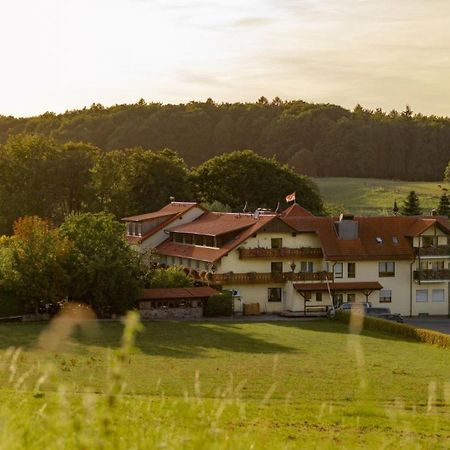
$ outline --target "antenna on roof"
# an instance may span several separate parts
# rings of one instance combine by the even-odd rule
[[[170,202],[174,202],[175,201],[175,197],[174,196],[170,196],[169,198]]]
[[[242,212],[245,213],[246,211],[248,202],[246,201]]]

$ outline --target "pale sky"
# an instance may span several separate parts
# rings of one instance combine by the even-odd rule
[[[1,44],[0,91],[0,115],[30,116],[47,111],[61,112],[99,102],[105,105],[135,102],[140,99],[165,103],[175,103],[212,98],[216,101],[255,101],[261,96],[334,103],[352,108],[358,103],[370,108],[401,109],[408,103],[415,112],[450,116],[450,0],[97,0],[0,0],[0,40]]]

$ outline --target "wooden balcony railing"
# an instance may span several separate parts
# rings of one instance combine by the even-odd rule
[[[302,272],[294,273],[290,272],[278,273],[258,273],[254,272],[244,273],[237,273],[227,272],[229,273],[217,274],[212,275],[210,282],[217,285],[234,284],[257,284],[280,283],[284,283],[288,281],[300,282],[325,281],[327,276],[329,281],[333,281],[333,274],[324,272]]]
[[[415,248],[415,252],[417,256],[425,257],[428,256],[445,256],[450,257],[450,246],[446,245],[438,245],[440,246],[435,246],[423,247]]]
[[[450,270],[448,269],[437,270],[427,269],[421,270],[414,270],[413,276],[415,281],[450,281]]]
[[[296,248],[258,248],[239,248],[239,254],[241,259],[248,258],[281,258],[285,257],[287,258],[300,257],[321,258],[323,257],[323,253],[321,248],[312,248],[308,247]]]

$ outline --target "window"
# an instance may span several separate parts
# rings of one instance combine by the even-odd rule
[[[395,262],[390,261],[392,262],[379,262],[379,276],[382,277],[391,277],[395,276]]]
[[[348,263],[347,271],[348,275],[348,278],[355,278],[356,274],[356,272],[355,263]]]
[[[423,236],[421,237],[422,243],[422,247],[426,247],[437,246],[437,236]]]
[[[395,245],[399,244],[399,240],[397,236],[392,236],[392,241],[394,245],[395,243]]]
[[[379,302],[382,303],[391,303],[392,299],[392,291],[387,289],[381,289],[379,295]]]
[[[343,278],[343,263],[336,263],[334,267],[334,274],[335,278]]]
[[[354,303],[356,299],[355,300],[355,295],[354,293],[350,293],[348,294],[347,295],[347,302],[350,303]]]
[[[313,268],[313,262],[311,261],[302,261],[301,264],[301,272],[307,272],[311,273],[314,271]]]
[[[198,259],[196,262],[195,260],[195,265],[196,269],[199,269],[200,267],[200,262]]]
[[[271,248],[274,249],[278,249],[282,248],[282,238],[272,238],[271,241]]]
[[[281,302],[282,298],[281,299],[282,294],[281,292],[281,288],[268,288],[268,301],[271,302]]]
[[[187,244],[191,244],[192,246],[193,242],[193,235],[187,234],[186,233],[184,240],[184,242]]]
[[[417,290],[416,291],[416,302],[428,302],[428,289],[419,289]]]
[[[205,246],[212,247],[214,247],[214,240],[213,236],[206,236],[205,239],[205,243],[204,241]]]
[[[419,266],[420,270],[428,270],[429,266],[428,268],[428,261],[426,260],[421,260]]]
[[[178,260],[178,265],[182,266],[183,264],[183,258],[179,257]]]
[[[443,289],[432,289],[432,301],[435,302],[444,302],[445,300],[445,290]]]
[[[272,262],[271,265],[271,273],[282,273],[283,271],[283,263],[281,262]]]
[[[432,270],[437,271],[444,270],[445,266],[444,261],[437,260],[439,261],[433,261],[432,264]]]
[[[322,302],[322,292],[317,292],[315,296],[316,298],[316,302]]]

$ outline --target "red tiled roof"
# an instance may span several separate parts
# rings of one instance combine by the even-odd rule
[[[160,288],[144,289],[139,296],[139,301],[150,300],[170,299],[189,298],[205,298],[209,297],[218,293],[218,291],[208,286],[204,286],[200,287],[180,288]]]
[[[202,261],[208,262],[212,262],[218,259],[222,256],[221,248],[215,248],[192,245],[178,243],[167,240],[162,243],[156,248],[157,252],[162,255],[186,258]]]
[[[354,220],[358,222],[358,239],[344,240],[338,237],[335,227],[336,218],[326,217],[282,217],[281,219],[300,232],[316,232],[320,239],[325,258],[329,260],[364,260],[395,259],[414,259],[414,253],[412,244],[408,239],[412,228],[414,232],[427,229],[431,226],[429,217],[394,216],[390,217],[355,217]],[[450,233],[447,219],[433,217],[432,220],[443,229]],[[376,238],[381,238],[382,242],[378,242]]]
[[[180,233],[195,234],[213,236],[217,236],[249,227],[254,225],[256,221],[252,214],[228,213],[224,213],[208,212],[192,222],[171,229],[172,232]]]
[[[214,248],[191,245],[176,243],[177,242],[165,241],[156,248],[157,252],[163,255],[188,258],[209,262],[214,262],[227,254],[255,233],[266,224],[278,216],[273,215],[263,215],[256,219],[251,216],[252,222],[248,221],[251,224],[245,228],[237,237],[220,248]],[[198,219],[191,224],[193,224],[201,219]],[[229,220],[229,218],[225,218],[225,222]]]
[[[353,291],[372,290],[379,290],[384,287],[378,282],[343,282],[339,283],[333,282],[329,282],[330,290],[335,291],[348,291],[355,290]],[[328,291],[328,287],[326,283],[295,283],[294,286],[295,289],[302,292],[321,291]]]
[[[166,217],[164,221],[150,230],[142,236],[126,236],[126,240],[131,244],[138,244],[144,241],[159,231],[167,226],[180,216],[194,207],[197,207],[206,211],[206,209],[199,204],[194,202],[172,202],[161,209],[157,212],[123,218],[122,221],[129,222],[127,221],[138,222]]]
[[[133,222],[139,222],[169,216],[173,216],[177,214],[185,212],[195,206],[205,209],[201,205],[195,202],[172,202],[159,210],[155,212],[138,215],[127,217],[122,219],[122,221]]]
[[[281,215],[284,217],[309,217],[313,216],[313,214],[307,210],[296,203],[295,203],[283,211]]]
[[[449,232],[449,223],[448,218],[441,216],[435,216],[431,218],[417,218],[418,220],[411,225],[406,234],[406,235],[411,237],[418,236],[427,230],[434,225],[435,225],[439,228],[445,232]]]

